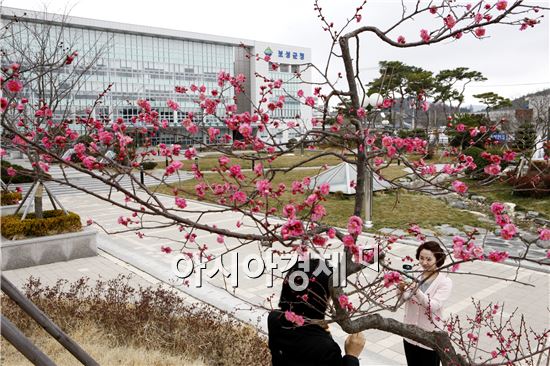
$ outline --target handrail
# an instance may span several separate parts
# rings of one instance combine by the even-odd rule
[[[77,359],[84,365],[89,366],[99,366],[99,364],[89,355],[51,320],[35,305],[26,297],[3,275],[1,277],[1,290],[21,308],[26,313],[32,318]],[[4,321],[4,317],[2,317],[2,322]]]
[[[7,318],[2,315],[1,318],[1,335],[10,343],[31,362],[35,365],[42,366],[55,366],[54,362],[38,348],[12,323]]]

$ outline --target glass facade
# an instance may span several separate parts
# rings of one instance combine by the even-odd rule
[[[80,53],[78,57],[85,59],[84,65],[97,58],[76,88],[71,88],[66,100],[71,112],[62,111],[64,115],[83,116],[94,103],[100,93],[112,83],[111,91],[106,94],[100,107],[93,110],[96,118],[108,117],[112,120],[121,117],[127,123],[140,112],[134,103],[139,98],[149,100],[153,108],[159,111],[160,118],[168,121],[170,126],[177,127],[188,112],[193,112],[195,121],[201,121],[208,126],[216,126],[226,133],[223,122],[212,116],[203,115],[199,107],[190,95],[175,93],[175,86],[204,85],[208,92],[219,88],[217,84],[217,75],[220,70],[235,74],[236,57],[240,54],[238,45],[222,44],[150,35],[125,33],[117,31],[68,26],[34,23],[32,32],[50,32],[48,39],[62,42]],[[38,50],[38,41],[30,34],[28,25],[15,23],[11,25],[12,29],[10,42],[29,45],[30,49]],[[192,139],[165,133],[157,136],[154,143],[181,143],[187,145],[193,143]],[[181,112],[175,112],[167,107],[166,102],[169,98],[175,101],[181,106]],[[61,80],[72,72],[71,66],[59,69],[57,76]],[[231,101],[234,95],[231,87],[224,92],[225,99]],[[220,104],[216,112],[217,116],[223,118],[226,109]],[[4,57],[3,64],[21,61]],[[50,47],[56,47],[55,42],[51,42]],[[177,135],[181,134],[184,130],[180,128]]]
[[[206,35],[80,18],[68,18],[57,15],[4,7],[1,17],[3,25],[9,24],[1,38],[2,58],[2,65],[18,62],[24,66],[26,57],[35,63],[29,55],[40,54],[41,46],[46,44],[49,52],[61,55],[61,59],[73,51],[78,51],[77,61],[68,66],[60,68],[54,73],[59,89],[66,92],[55,116],[59,119],[85,117],[91,112],[93,118],[115,120],[120,117],[128,124],[130,131],[134,127],[144,127],[131,121],[140,114],[135,102],[139,99],[147,99],[153,108],[158,111],[161,119],[166,120],[171,128],[153,138],[153,143],[179,143],[185,146],[193,144],[198,140],[208,144],[208,136],[188,137],[180,122],[192,112],[194,122],[206,127],[214,126],[220,129],[222,134],[232,134],[224,124],[225,110],[223,103],[218,104],[215,116],[203,114],[195,93],[183,94],[174,92],[176,86],[204,85],[208,94],[214,89],[219,90],[216,77],[221,70],[232,75],[245,74],[246,80],[243,86],[247,95],[240,94],[235,98],[233,88],[224,89],[224,99],[230,104],[236,103],[238,113],[250,111],[257,102],[262,78],[255,78],[256,72],[275,80],[280,79],[285,82],[283,89],[274,90],[270,101],[277,101],[280,95],[286,95],[285,107],[272,112],[272,118],[280,121],[307,120],[311,119],[311,109],[288,96],[296,96],[299,89],[303,89],[306,95],[310,95],[310,86],[301,82],[296,76],[303,64],[308,62],[310,51],[304,48],[251,41],[243,42],[232,38]],[[263,52],[279,57],[286,52],[288,60],[281,62],[278,70],[272,71],[266,62],[248,56]],[[180,105],[181,111],[175,112],[166,105],[169,98]],[[24,89],[31,92],[27,96],[34,104],[38,101],[32,87]],[[97,105],[98,96],[111,84],[110,89]],[[284,139],[291,138],[297,133],[285,130]],[[76,82],[72,79],[75,74],[84,76]],[[18,16],[18,21],[14,23],[11,13]],[[281,135],[279,127],[273,134]],[[288,56],[300,54],[300,58]],[[19,49],[23,44],[27,49]],[[75,124],[74,129],[82,127]]]

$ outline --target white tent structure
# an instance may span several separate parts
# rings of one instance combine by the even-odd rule
[[[345,162],[343,162],[314,177],[311,178],[310,189],[317,187],[324,183],[328,183],[330,186],[330,192],[334,193],[340,191],[347,195],[355,194],[355,188],[350,187],[351,181],[357,181],[357,175],[356,166]],[[373,191],[385,190],[392,188],[392,184],[384,180],[379,175],[375,174],[373,176]]]

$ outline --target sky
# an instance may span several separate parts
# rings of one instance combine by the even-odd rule
[[[45,6],[51,12],[98,19],[249,39],[307,47],[311,48],[313,63],[325,67],[331,40],[327,33],[322,30],[311,0],[200,0],[158,0],[152,1],[132,0],[50,0],[46,2],[34,0],[0,0],[1,5],[34,10],[43,10]],[[520,32],[518,26],[498,25],[488,28],[485,39],[477,39],[470,34],[458,41],[405,49],[398,49],[387,45],[372,35],[362,36],[360,40],[360,64],[361,78],[365,83],[378,76],[377,63],[383,60],[398,60],[410,65],[418,66],[436,73],[441,70],[464,66],[482,72],[488,81],[473,84],[467,89],[465,105],[478,103],[471,95],[484,92],[492,91],[509,98],[514,98],[550,87],[550,31],[548,11],[544,10],[538,14],[545,14],[541,24]],[[369,0],[362,12],[361,23],[353,22],[352,26],[372,25],[383,27],[393,23],[401,17],[401,1],[389,0]],[[342,0],[320,0],[325,16],[338,26],[352,16],[360,1]],[[417,19],[392,34],[395,38],[401,34],[408,40],[418,40],[420,29],[429,28],[433,19]],[[344,69],[337,61],[330,69],[331,76]],[[548,7],[548,0],[533,0],[528,3]],[[410,7],[415,4],[405,0],[405,4]]]

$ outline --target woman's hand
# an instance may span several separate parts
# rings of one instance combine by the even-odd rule
[[[404,281],[402,281],[397,284],[397,287],[400,292],[404,292],[406,288],[409,285]]]
[[[362,332],[358,333],[350,334],[347,338],[345,342],[345,351],[346,355],[354,356],[358,358],[362,351],[365,345],[366,339]]]

